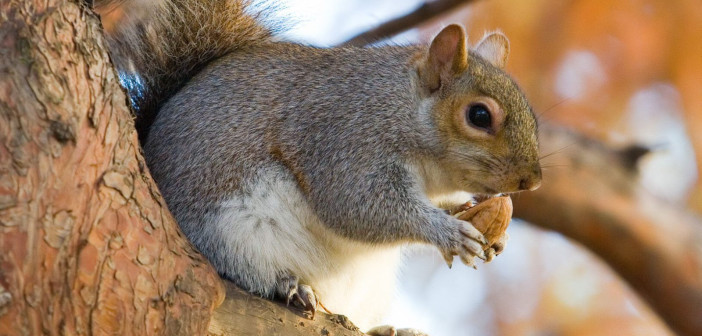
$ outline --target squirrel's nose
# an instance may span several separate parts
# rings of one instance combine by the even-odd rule
[[[529,177],[527,178],[523,178],[520,180],[519,187],[520,190],[526,190],[533,191],[539,188],[541,184],[541,180],[539,178]]]
[[[526,190],[533,191],[539,188],[541,184],[541,170],[539,166],[538,169],[535,169],[533,174],[522,178],[519,182],[519,189],[523,191]]]

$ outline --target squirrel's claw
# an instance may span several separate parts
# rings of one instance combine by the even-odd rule
[[[314,319],[316,311],[317,303],[316,295],[310,286],[306,285],[299,285],[297,291],[294,295],[295,302],[299,304],[303,309],[306,312],[311,314],[311,319]]]
[[[462,262],[467,266],[477,269],[477,267],[475,264],[474,257],[465,255],[461,255],[460,257]]]
[[[494,248],[492,247],[491,247],[486,250],[486,256],[487,258],[483,261],[488,262],[492,261],[495,256],[496,256],[496,252]]]
[[[442,255],[449,268],[451,268],[454,256],[458,255],[463,263],[470,267],[477,268],[474,261],[476,257],[486,262],[490,260],[494,257],[494,252],[485,252],[487,241],[481,232],[476,229],[471,223],[458,220],[458,242],[454,247],[447,249],[441,249]]]
[[[499,239],[497,242],[496,242],[491,246],[494,250],[496,255],[498,255],[503,251],[506,244],[509,239],[509,234],[505,232]]]
[[[442,255],[448,267],[449,267],[450,270],[452,267],[454,256],[453,254],[447,251],[442,251]]]
[[[304,313],[308,313],[311,315],[311,319],[314,319],[318,302],[315,294],[311,287],[307,285],[299,284],[297,277],[290,275],[279,278],[278,291],[279,295],[285,298],[286,305],[288,306],[292,303],[297,306],[303,309]]]

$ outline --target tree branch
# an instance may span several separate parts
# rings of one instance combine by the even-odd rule
[[[414,11],[403,16],[393,19],[367,31],[359,34],[342,43],[341,46],[361,46],[370,44],[395,35],[413,27],[417,26],[437,16],[445,13],[465,4],[475,1],[476,0],[435,0],[437,1],[426,2]]]
[[[229,281],[225,281],[226,291],[226,298],[223,304],[216,309],[210,323],[209,336],[238,335],[284,335],[297,336],[320,335],[359,336],[364,334],[343,315],[331,315],[318,311],[313,321],[303,315],[301,310],[257,297],[242,290]]]
[[[519,194],[514,200],[514,215],[542,227],[559,232],[584,245],[606,262],[633,287],[672,328],[682,335],[702,335],[702,252],[702,221],[678,205],[665,203],[638,187],[636,167],[631,164],[632,152],[641,153],[640,149],[613,150],[594,140],[560,129],[543,125],[541,136],[542,151],[546,153],[561,151],[545,160],[550,167],[544,171],[543,185],[538,191]]]

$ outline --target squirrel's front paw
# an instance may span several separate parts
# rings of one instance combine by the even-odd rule
[[[481,232],[474,227],[471,223],[460,220],[455,220],[456,226],[453,236],[448,247],[440,247],[443,257],[450,268],[452,265],[454,256],[458,255],[462,262],[468,266],[475,268],[474,257],[477,257],[483,260],[487,259],[484,246],[488,245],[488,242]]]

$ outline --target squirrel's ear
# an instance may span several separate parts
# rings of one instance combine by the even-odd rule
[[[432,91],[438,90],[443,82],[449,80],[464,71],[467,67],[467,59],[466,36],[464,29],[460,25],[453,24],[444,28],[432,41],[425,63],[420,69],[420,77],[424,83]]]
[[[474,49],[479,55],[494,65],[503,69],[506,64],[509,51],[509,41],[505,35],[500,32],[494,32],[486,35],[477,45]]]

